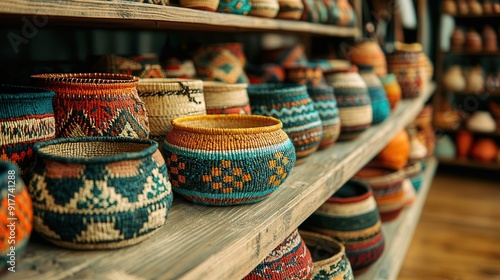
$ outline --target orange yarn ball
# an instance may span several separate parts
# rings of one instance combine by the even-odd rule
[[[376,156],[376,160],[381,164],[387,167],[398,169],[405,167],[408,163],[410,151],[410,141],[408,133],[404,129],[395,135],[395,136],[381,152]]]

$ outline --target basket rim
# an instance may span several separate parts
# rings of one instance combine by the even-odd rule
[[[139,80],[138,77],[126,74],[98,73],[45,73],[43,74],[39,74],[31,75],[30,77],[32,81],[39,82],[48,82],[63,85],[72,85],[76,84],[81,85],[97,85],[101,86],[106,85],[136,85]]]
[[[327,248],[331,248],[335,245],[338,249],[334,254],[327,258],[317,261],[312,262],[318,265],[325,265],[330,263],[334,260],[340,260],[345,253],[345,247],[342,243],[331,237],[326,235],[313,232],[305,230],[299,229],[299,233],[306,245],[309,248],[308,240],[321,240],[318,245],[324,245],[321,247],[330,246]],[[311,255],[313,255],[312,253],[311,251]]]
[[[226,114],[215,114],[211,115],[197,115],[181,117],[173,119],[171,122],[173,129],[189,132],[202,134],[217,135],[251,134],[267,133],[279,130],[282,128],[282,122],[275,118],[266,116],[254,115]],[[221,119],[232,120],[236,122],[239,120],[248,120],[263,124],[265,125],[248,128],[217,128],[195,127],[183,124],[190,121],[216,121]]]
[[[181,83],[179,82],[188,83],[203,83],[205,82],[199,79],[176,78],[140,78],[139,81],[139,86],[150,85],[163,85],[171,83]]]
[[[141,139],[121,137],[102,136],[104,137],[78,137],[58,138],[34,144],[33,149],[38,158],[53,160],[58,162],[67,163],[89,164],[104,163],[111,163],[120,161],[141,159],[145,157],[153,155],[158,149],[158,142],[148,139]],[[119,143],[124,143],[123,146],[127,143],[142,144],[149,144],[149,146],[138,152],[131,152],[107,156],[102,156],[90,158],[86,158],[66,157],[57,155],[53,155],[40,150],[51,145],[56,145],[66,143],[84,143],[86,142],[94,142],[98,143],[107,142],[114,144]]]
[[[336,197],[333,195],[326,201],[329,203],[353,203],[362,201],[369,198],[369,197],[373,197],[373,192],[370,186],[367,184],[358,180],[355,180],[351,179],[342,186],[341,187],[341,188],[349,184],[350,185],[354,187],[360,188],[362,189],[362,193],[358,195],[350,197]]]
[[[25,86],[5,84],[0,84],[0,100],[4,101],[13,99],[18,100],[29,100],[45,98],[52,98],[56,95],[54,91],[38,87]]]

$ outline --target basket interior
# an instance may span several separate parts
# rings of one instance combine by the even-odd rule
[[[44,154],[63,158],[74,159],[84,159],[99,158],[131,153],[141,152],[151,146],[150,144],[146,143],[116,142],[71,142],[67,143],[60,143],[46,146],[41,148],[39,151]]]

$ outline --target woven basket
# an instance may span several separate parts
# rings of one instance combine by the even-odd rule
[[[279,5],[278,0],[253,0],[252,3],[252,7],[250,11],[249,15],[258,17],[271,18],[275,18],[277,15],[279,11],[280,6]]]
[[[303,6],[302,0],[278,0],[279,6],[279,12],[276,18],[283,19],[294,20],[298,20],[301,18],[304,8],[304,4]]]
[[[250,11],[252,6],[252,2],[249,0],[220,0],[217,10],[217,12],[221,13],[225,13],[243,15],[247,15]]]
[[[372,124],[378,124],[386,120],[390,115],[390,104],[388,99],[384,88],[379,78],[374,74],[372,66],[364,65],[366,66],[360,66],[360,75],[365,82],[367,86],[371,101],[372,107]]]
[[[308,87],[308,93],[313,101],[315,109],[318,111],[322,123],[323,129],[324,134],[319,147],[321,149],[326,148],[334,144],[337,140],[340,134],[341,124],[336,99],[333,88],[325,85],[323,86]]]
[[[424,176],[424,170],[421,162],[420,161],[416,161],[406,166],[404,170],[406,177],[409,178],[412,184],[414,189],[418,192],[422,184]]]
[[[358,43],[352,47],[348,49],[347,55],[352,63],[358,65],[368,65],[373,66],[375,74],[380,77],[387,76],[387,63],[385,55],[381,47],[377,41],[372,39],[368,39]]]
[[[215,12],[217,9],[219,4],[219,0],[179,0],[179,4],[183,7],[188,8],[201,10]]]
[[[385,76],[381,77],[381,81],[385,90],[388,99],[390,104],[391,110],[393,110],[399,103],[402,97],[402,91],[400,86],[395,75],[392,73],[390,73]]]
[[[235,53],[235,49],[216,44],[217,45],[207,45],[198,49],[193,56],[193,61],[195,65],[198,78],[205,81],[217,81],[229,83],[248,83],[248,78],[243,70],[245,59],[242,53]]]
[[[285,77],[286,82],[294,83],[302,85],[314,86],[318,86],[324,84],[323,72],[320,67],[316,67],[297,65],[285,67],[286,79]]]
[[[374,196],[383,222],[394,220],[399,216],[405,205],[405,195],[402,187],[402,183],[405,178],[404,170],[398,170],[373,166],[366,166],[357,173],[354,177],[354,179],[368,184],[373,190]]]
[[[133,76],[120,74],[88,73],[72,73],[70,74],[40,74],[31,76],[33,83],[44,88],[47,88],[56,92],[53,102],[56,124],[56,137],[106,136],[117,136],[137,138],[148,138],[149,134],[148,120],[145,106],[138,96],[136,87],[139,79]]]
[[[36,142],[49,140],[55,138],[56,126],[52,101],[55,93],[51,91],[39,88],[26,87],[6,85],[0,85],[0,158],[4,160],[9,160],[19,165],[21,177],[28,174],[30,165],[34,159],[32,147]]]
[[[13,163],[0,160],[0,223],[2,235],[0,239],[0,272],[11,267],[15,267],[27,244],[30,237],[33,225],[33,209],[31,199],[23,181],[19,176],[18,169]]]
[[[357,68],[353,66],[349,68],[342,68],[325,71],[324,74],[326,82],[334,88],[341,122],[341,133],[339,139],[344,140],[349,140],[357,137],[371,126],[372,120],[372,110],[371,101],[367,86],[361,77],[357,72]]]
[[[368,269],[374,262],[378,260],[384,251],[385,243],[384,237],[381,228],[381,222],[376,202],[370,187],[364,183],[357,181],[348,181],[331,197],[321,206],[304,222],[303,226],[312,231],[327,235],[343,243],[350,263],[355,275],[360,274]]]
[[[267,280],[298,279],[311,279],[313,271],[313,262],[312,257],[305,243],[299,234],[298,230],[294,230],[290,235],[267,256],[255,269],[242,279],[245,280]]]
[[[75,249],[112,249],[136,244],[148,238],[156,232],[166,221],[173,197],[167,175],[167,167],[155,141],[116,137],[84,137],[82,138],[61,138],[35,144],[34,148],[37,158],[30,180],[29,189],[33,201],[35,216],[35,230],[44,238],[58,246]]]
[[[318,8],[315,3],[315,0],[302,0],[303,2],[304,9],[302,15],[300,19],[303,21],[309,21],[307,22],[317,23],[319,22],[319,18],[320,16]]]
[[[167,74],[161,65],[157,56],[153,54],[149,55],[130,57],[132,58],[118,56],[113,54],[109,55],[106,55],[98,59],[98,60],[93,66],[91,71],[95,72],[99,72],[119,74],[124,74],[136,76],[140,78],[166,78]]]
[[[307,87],[303,85],[277,84],[265,84],[263,85],[253,85],[249,86],[248,91],[253,114],[258,115],[264,115],[274,117],[283,122],[283,129],[288,135],[292,141],[296,151],[297,159],[300,163],[306,157],[318,149],[323,136],[323,132],[321,120],[318,111],[314,108],[314,104],[307,93]]]
[[[295,162],[296,157],[293,146],[285,132],[281,129],[282,125],[280,121],[271,117],[240,115],[204,115],[178,118],[172,121],[173,129],[167,134],[162,150],[169,169],[169,177],[175,192],[196,203],[211,205],[229,205],[253,203],[262,200],[278,189],[288,176]]]
[[[333,238],[322,234],[300,230],[299,232],[310,252],[313,259],[313,273],[312,280],[322,280],[326,279],[331,280],[353,280],[354,278],[353,272],[349,261],[345,252],[345,246]]]
[[[177,117],[193,115],[201,115],[206,114],[206,106],[204,96],[203,82],[201,80],[179,79],[140,79],[137,89],[140,97],[145,104],[148,111],[148,115],[150,131],[150,138],[162,143],[166,135],[172,128],[171,121]]]
[[[251,115],[251,110],[247,91],[248,84],[230,84],[219,82],[204,82],[204,94],[207,110],[207,114],[244,114]]]
[[[426,74],[420,65],[419,58],[422,51],[422,46],[418,44],[407,44],[397,43],[395,46],[397,51],[387,56],[388,64],[388,71],[395,74],[402,90],[402,97],[405,99],[418,97],[424,86],[426,81]]]

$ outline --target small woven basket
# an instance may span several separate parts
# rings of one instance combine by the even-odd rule
[[[204,90],[204,94],[207,110],[207,114],[251,114],[251,110],[247,90],[248,84],[231,84],[219,82],[212,82],[208,81],[203,83]]]
[[[206,114],[206,108],[203,84],[202,80],[178,79],[166,79],[140,79],[137,89],[139,95],[145,104],[148,111],[149,124],[150,130],[150,138],[157,141],[162,142],[167,133],[172,129],[171,121],[178,117],[193,115],[201,115]]]
[[[172,120],[173,129],[167,134],[162,150],[169,169],[169,175],[174,191],[189,200],[197,203],[211,205],[229,205],[253,203],[262,200],[278,189],[288,176],[295,162],[295,154],[293,146],[287,135],[281,128],[282,124],[279,120],[270,117],[241,115],[209,115],[182,117]]]
[[[35,144],[34,148],[37,158],[30,180],[29,189],[33,201],[35,216],[35,229],[43,238],[58,246],[75,249],[112,249],[136,244],[153,235],[166,221],[173,197],[164,160],[155,141],[116,137],[84,137],[82,138],[61,138]]]

